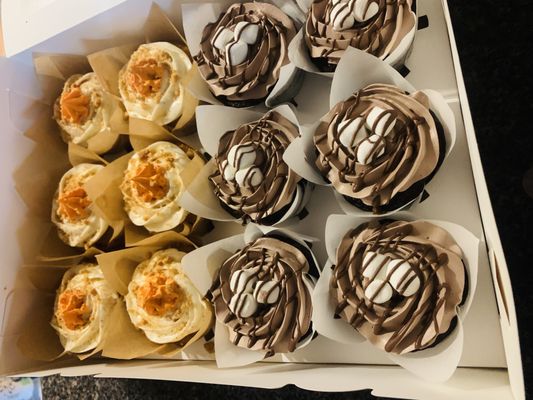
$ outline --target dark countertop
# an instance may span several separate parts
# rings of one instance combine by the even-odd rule
[[[533,333],[527,329],[526,322],[533,319],[533,191],[533,136],[530,118],[533,114],[533,58],[528,54],[532,48],[532,35],[533,3],[528,0],[512,1],[487,0],[482,2],[458,0],[448,0],[483,164],[492,202],[511,275],[521,335],[521,344],[527,392],[533,396],[533,388],[528,386],[529,378],[533,377],[533,349]],[[304,391],[291,386],[275,390],[252,389],[215,385],[137,380],[97,379],[88,377],[68,378],[54,376],[42,379],[44,399],[84,398],[113,399],[150,399],[179,398],[202,399],[232,398],[261,399],[362,399],[373,398],[368,391],[353,393],[321,394]]]

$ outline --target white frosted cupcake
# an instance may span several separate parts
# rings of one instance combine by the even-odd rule
[[[98,241],[108,229],[108,225],[106,221],[95,213],[93,209],[93,205],[86,192],[84,186],[88,180],[104,167],[97,164],[82,163],[76,166],[67,171],[63,176],[60,181],[58,189],[54,197],[52,208],[51,220],[57,227],[59,237],[68,245],[72,247],[81,247],[88,248]]]
[[[212,307],[203,297],[182,269],[181,260],[186,253],[174,249],[159,250],[149,259],[138,265],[128,286],[128,292],[125,297],[127,309],[131,320],[135,327],[142,330],[150,341],[162,344],[179,342],[184,345],[192,343],[193,339],[201,337],[210,328],[212,320]]]
[[[188,212],[179,206],[178,200],[184,191],[184,183],[180,173],[190,164],[191,158],[183,149],[172,143],[162,141],[154,143],[134,154],[129,161],[120,188],[123,194],[125,210],[133,224],[144,227],[151,232],[159,232],[175,228],[187,218]]]
[[[95,73],[91,72],[83,75],[77,74],[66,80],[61,94],[54,104],[54,118],[61,129],[62,138],[66,143],[71,142],[90,149],[98,154],[106,153],[114,146],[119,138],[119,134],[113,131],[111,124],[111,119],[116,110],[123,114],[119,100],[105,91]]]
[[[165,125],[177,120],[183,113],[187,101],[198,101],[186,95],[186,89],[181,80],[188,74],[192,66],[189,56],[181,49],[167,42],[157,42],[141,45],[131,56],[128,62],[119,73],[119,90],[128,114],[132,117],[149,120],[159,125]]]
[[[99,266],[92,263],[84,263],[69,269],[64,275],[59,289],[58,287],[51,325],[58,332],[61,343],[66,351],[74,353],[84,353],[95,349],[102,344],[111,311],[120,297],[108,285]]]

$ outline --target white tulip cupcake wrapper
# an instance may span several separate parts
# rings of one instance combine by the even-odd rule
[[[356,49],[351,48],[346,51],[338,65],[332,81],[330,96],[330,109],[340,102],[349,98],[354,92],[369,85],[378,83],[394,85],[410,93],[417,90],[393,68],[372,55]],[[320,185],[332,186],[322,175],[315,164],[317,157],[313,137],[320,120],[315,123],[301,126],[301,136],[290,144],[284,154],[284,159],[291,169],[310,182]],[[443,96],[437,91],[427,89],[422,91],[429,99],[431,111],[435,113],[442,125],[446,141],[446,149],[444,161],[449,156],[455,144],[456,136],[455,116]],[[336,198],[343,211],[356,216],[381,217],[392,214],[411,205],[419,202],[422,196],[399,208],[383,214],[375,215],[370,212],[361,210],[350,203],[335,191]]]
[[[463,350],[463,328],[462,323],[468,312],[476,291],[478,269],[479,239],[463,227],[446,221],[426,220],[448,231],[463,251],[463,260],[467,275],[468,295],[463,305],[459,307],[457,324],[454,330],[434,347],[402,355],[385,353],[389,359],[414,374],[426,380],[436,382],[444,382],[452,376],[458,366]],[[334,307],[330,304],[329,287],[332,272],[330,267],[335,263],[337,247],[346,233],[364,223],[369,221],[369,218],[341,215],[332,215],[327,219],[325,237],[328,260],[315,287],[313,294],[313,324],[318,333],[338,342],[352,345],[356,347],[366,341],[364,337],[342,319],[334,319]],[[415,220],[409,212],[402,212],[395,215],[395,219],[410,221]]]
[[[270,0],[271,3],[275,5],[292,18],[298,28],[305,24],[307,13],[313,1],[314,0]]]
[[[329,77],[334,77],[334,72],[322,72],[311,59],[309,49],[305,41],[305,21],[304,26],[298,31],[296,35],[289,44],[288,54],[291,62],[297,67],[307,72]],[[415,25],[404,37],[397,46],[384,60],[379,60],[393,67],[401,67],[409,55],[418,27],[418,19],[415,14]],[[362,51],[350,46],[344,53],[353,50]],[[365,54],[370,54],[365,52]]]
[[[201,294],[205,295],[209,290],[217,276],[219,269],[226,260],[249,243],[264,235],[276,233],[294,241],[307,248],[312,255],[314,264],[319,268],[316,258],[307,243],[316,241],[317,239],[300,235],[285,229],[266,227],[250,224],[245,229],[244,233],[223,239],[199,248],[185,255],[182,260],[182,267]],[[215,351],[217,366],[221,368],[226,368],[242,366],[263,360],[266,355],[266,351],[255,351],[236,346],[229,339],[228,328],[217,320],[215,327]],[[309,344],[315,335],[315,327],[312,323],[311,332],[297,344],[296,351]],[[312,295],[315,283],[310,276],[305,281]]]
[[[209,176],[217,170],[214,158],[218,152],[220,138],[228,131],[236,130],[241,125],[259,120],[265,114],[256,110],[235,108],[218,105],[204,105],[197,108],[196,113],[198,135],[202,147],[212,158],[200,171],[196,179],[190,183],[180,199],[180,205],[191,213],[201,217],[219,221],[234,221],[242,223],[242,219],[236,218],[223,208],[218,198],[214,192],[213,184],[209,181]],[[305,189],[298,185],[296,194],[291,206],[274,226],[289,224],[302,211],[310,197],[313,189],[312,185],[306,184]],[[299,123],[293,111],[289,105],[283,104],[271,110],[277,112],[290,121],[300,129]]]
[[[183,28],[190,53],[194,56],[200,51],[200,44],[203,33],[204,27],[208,24],[217,20],[220,14],[224,12],[228,7],[235,3],[235,1],[222,1],[217,3],[188,3],[182,4]],[[289,63],[280,68],[280,75],[278,80],[265,100],[265,104],[269,107],[273,107],[284,102],[291,100],[297,93],[303,81],[303,72],[292,63]],[[202,77],[196,65],[195,64],[193,75],[189,82],[188,87],[192,94],[200,100],[210,104],[219,105],[223,104],[211,92],[208,85]],[[275,1],[271,1],[270,3],[277,5]]]

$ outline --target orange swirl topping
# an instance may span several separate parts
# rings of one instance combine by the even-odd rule
[[[87,209],[91,202],[82,186],[75,189],[61,194],[60,193],[58,200],[58,214],[61,218],[71,222],[79,221],[88,217],[89,213]]]
[[[142,60],[131,66],[127,81],[129,86],[131,87],[142,96],[150,96],[160,91],[164,71],[163,66],[154,59],[149,59],[147,60]]]
[[[165,169],[152,163],[145,163],[137,169],[136,173],[132,180],[137,193],[144,202],[151,202],[163,198],[169,190],[169,184],[167,179],[165,176]]]
[[[90,109],[89,110],[90,98],[82,93],[79,87],[71,87],[70,90],[63,92],[60,99],[60,111],[62,120],[72,123],[80,124],[86,121],[89,115]]]
[[[72,290],[66,290],[59,295],[57,307],[58,307],[57,311],[58,319],[62,320],[67,329],[74,330],[81,328],[86,325],[90,317],[91,311],[86,302],[87,295],[82,291],[78,289],[74,289]]]
[[[161,316],[171,314],[180,308],[181,304],[185,301],[186,296],[183,291],[171,277],[167,277],[157,273],[153,273],[148,276],[144,285],[139,288],[136,294],[138,302],[141,306],[149,315],[156,316]]]

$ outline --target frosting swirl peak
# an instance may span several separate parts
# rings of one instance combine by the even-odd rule
[[[302,203],[304,182],[296,173],[291,170],[283,160],[283,154],[288,146],[299,134],[297,127],[286,118],[276,111],[270,111],[259,120],[239,126],[235,131],[227,131],[220,140],[215,162],[218,168],[210,178],[215,187],[215,193],[230,212],[239,218],[249,219],[259,223],[276,223],[294,202]]]
[[[305,26],[305,40],[312,58],[319,62],[319,66],[324,70],[331,70],[335,68],[346,49],[350,46],[367,52],[385,61],[397,47],[401,41],[415,26],[416,16],[412,9],[414,0],[317,0],[312,5]]]
[[[336,314],[351,325],[372,343],[387,352],[402,354],[431,347],[454,328],[458,309],[466,296],[465,289],[466,273],[462,258],[462,251],[450,234],[442,228],[425,221],[412,222],[384,220],[364,223],[346,234],[339,245],[330,285],[330,298],[336,309]]]
[[[99,171],[104,168],[102,165],[83,163],[72,168],[64,174],[60,181],[52,206],[51,220],[57,226],[59,237],[68,245],[74,247],[83,247],[88,248],[100,239],[104,234],[108,227],[107,222],[101,217],[94,212],[94,207],[85,190],[84,185]]]
[[[314,134],[314,140],[318,153],[316,164],[321,173],[332,183],[333,187],[351,203],[364,210],[371,210],[376,213],[397,209],[414,200],[422,191],[425,184],[433,177],[443,160],[446,146],[443,128],[437,118],[429,108],[429,101],[423,91],[409,94],[394,86],[382,84],[372,84],[356,92],[348,99],[335,105],[322,119]]]
[[[213,300],[217,319],[228,327],[230,339],[235,345],[254,350],[267,350],[267,356],[294,351],[300,341],[310,333],[312,312],[311,295],[313,284],[308,274],[312,257],[285,239],[274,235],[261,237],[250,243],[226,260],[221,267],[212,291]]]
[[[292,20],[279,9],[273,5],[265,3],[255,2],[233,4],[226,12],[220,15],[217,21],[209,24],[205,27],[200,45],[200,51],[195,57],[201,74],[208,84],[214,95],[236,106],[242,106],[244,101],[257,103],[263,100],[278,81],[281,67],[288,63],[287,47],[296,32]]]
[[[60,340],[66,351],[77,353],[83,353],[94,349],[102,344],[111,311],[119,299],[118,294],[114,292],[107,283],[99,266],[92,263],[84,263],[71,268],[65,272],[57,292],[51,324],[60,336]]]

